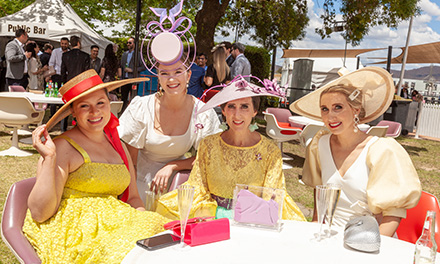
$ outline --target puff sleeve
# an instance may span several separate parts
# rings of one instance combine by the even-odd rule
[[[393,216],[406,218],[406,210],[416,206],[421,196],[421,186],[419,178],[411,160],[407,152],[398,142],[391,138],[379,138],[375,143],[370,146],[367,156],[367,165],[370,169],[369,178],[367,186],[367,198],[369,208],[373,214],[378,214],[382,213],[385,216]]]
[[[303,168],[302,177],[302,181],[309,186],[314,187],[322,184],[321,167],[318,150],[318,146],[320,138],[324,135],[331,132],[325,130],[321,130],[315,135],[310,143],[306,148],[305,161]]]
[[[133,98],[133,99],[119,119],[120,123],[120,126],[118,126],[118,132],[122,140],[128,144],[136,148],[140,149],[144,148],[146,135],[148,131],[148,119],[151,118],[151,113],[150,109],[154,112],[154,93],[153,95],[142,97],[137,96]],[[153,106],[149,105],[153,103]]]

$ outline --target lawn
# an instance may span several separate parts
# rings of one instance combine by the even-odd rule
[[[423,190],[440,197],[440,181],[438,176],[440,173],[440,166],[437,159],[440,155],[440,142],[409,137],[399,137],[398,140],[409,153],[417,170],[422,183]],[[286,183],[288,192],[299,205],[310,221],[311,218],[311,211],[313,208],[313,189],[303,185],[298,182],[298,175],[300,175],[304,161],[304,157],[305,149],[298,142],[292,141],[283,144],[284,152],[289,156],[293,157],[293,161],[286,161],[294,168],[289,170],[285,170]],[[30,145],[26,145],[19,143],[20,148],[35,153],[31,156],[27,157],[0,157],[0,176],[1,180],[0,191],[0,209],[2,213],[6,196],[11,184],[19,180],[35,176],[36,170],[36,165],[39,155]],[[0,125],[0,151],[9,148],[11,141],[10,129]],[[3,242],[0,245],[0,263],[18,263],[13,255]],[[260,128],[260,132],[264,133],[264,128]]]

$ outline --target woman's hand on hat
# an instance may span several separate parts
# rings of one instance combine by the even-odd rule
[[[46,128],[46,124],[41,126],[37,127],[32,133],[33,146],[40,154],[43,158],[50,157],[54,157],[56,153],[56,147],[49,134],[49,133]]]
[[[156,174],[151,184],[150,189],[156,193],[160,192],[164,192],[167,187],[168,183],[168,181],[173,172],[173,166],[171,165],[166,165],[160,169]]]

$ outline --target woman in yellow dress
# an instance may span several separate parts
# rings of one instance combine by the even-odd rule
[[[122,85],[146,80],[141,78],[104,83],[94,70],[88,70],[69,81],[60,89],[65,105],[51,118],[47,124],[36,128],[33,134],[33,145],[41,155],[38,165],[35,185],[28,198],[28,211],[23,228],[23,232],[34,247],[43,263],[120,263],[124,257],[135,245],[136,241],[153,235],[163,231],[163,224],[170,221],[154,212],[146,212],[137,191],[133,165],[126,148],[121,142],[117,133],[118,120],[110,111],[108,92]],[[76,118],[77,126],[51,141],[48,130],[71,113]],[[120,194],[127,203],[117,199]]]
[[[201,141],[193,168],[186,184],[196,186],[193,205],[189,217],[200,216],[232,217],[232,212],[231,208],[234,189],[237,184],[242,184],[275,188],[285,189],[285,180],[282,169],[282,159],[280,149],[270,140],[255,131],[257,126],[251,122],[257,113],[259,105],[259,96],[284,96],[283,92],[275,83],[265,80],[265,88],[247,82],[243,77],[239,76],[226,86],[207,103],[199,112],[204,111],[220,105],[224,116],[228,127],[224,132],[208,136]],[[178,219],[177,192],[173,191],[164,195],[159,199],[157,212],[169,218]],[[304,216],[291,197],[286,193],[283,205],[283,219],[305,220]]]

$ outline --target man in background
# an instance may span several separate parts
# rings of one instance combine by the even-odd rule
[[[231,77],[234,78],[238,75],[246,76],[251,74],[251,67],[250,63],[243,53],[244,53],[245,47],[243,44],[239,43],[234,43],[232,46],[232,55],[235,59],[232,65],[231,70]],[[250,77],[245,77],[246,81],[250,81]]]
[[[227,58],[226,57],[226,62],[229,67],[231,67],[233,62],[234,62],[234,58],[231,53],[232,51],[232,44],[230,42],[226,41],[225,41],[221,43],[225,45],[224,46],[226,52]]]
[[[91,46],[90,59],[90,69],[95,69],[95,70],[99,75],[100,71],[101,65],[101,60],[98,56],[99,52],[99,48],[97,45],[93,45]]]
[[[206,72],[208,66],[207,65],[207,58],[205,54],[204,53],[200,53],[197,59],[198,60],[197,62],[198,66],[203,68]]]
[[[6,45],[5,52],[5,56],[7,68],[6,73],[6,82],[7,86],[14,85],[19,85],[26,89],[28,84],[27,63],[27,59],[25,54],[24,45],[28,41],[28,36],[25,30],[20,28],[15,33],[15,38]]]
[[[61,70],[62,60],[62,55],[69,50],[69,39],[66,37],[62,37],[60,43],[60,48],[57,48],[52,51],[51,56],[49,62],[49,69],[53,69],[55,73],[51,76],[46,77],[46,82],[49,82],[50,79],[54,83],[56,83],[61,84],[62,82]],[[51,108],[51,112],[52,114],[52,110]]]
[[[53,47],[50,43],[46,43],[43,47],[43,52],[39,57],[43,67],[49,64],[49,62],[53,48]]]
[[[81,73],[89,69],[90,67],[90,56],[85,52],[81,51],[81,45],[80,38],[76,36],[72,36],[70,39],[70,44],[71,42],[72,49],[62,55],[62,59],[61,72],[63,83],[65,83]]]

